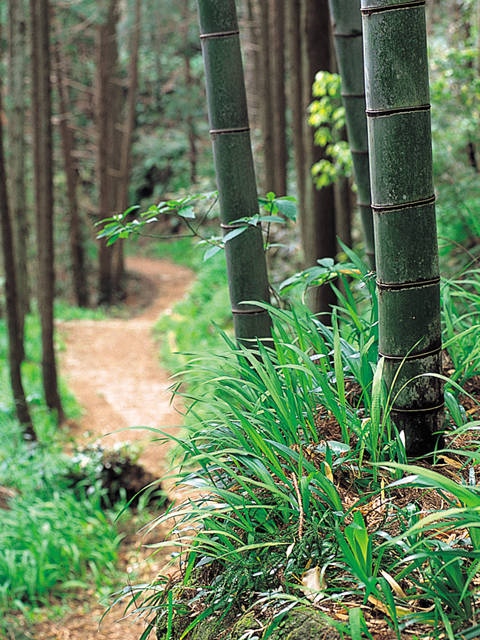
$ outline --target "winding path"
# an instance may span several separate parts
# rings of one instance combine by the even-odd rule
[[[140,461],[150,472],[162,476],[166,470],[165,454],[167,445],[147,444],[157,436],[147,429],[130,429],[143,426],[173,431],[181,422],[181,417],[172,402],[169,375],[159,367],[157,346],[152,335],[153,326],[161,314],[170,312],[174,303],[184,296],[194,275],[187,269],[166,261],[135,257],[127,260],[127,272],[141,277],[143,291],[146,286],[152,302],[141,311],[125,319],[83,320],[62,322],[59,329],[66,347],[60,358],[60,368],[62,375],[83,409],[83,415],[78,424],[73,425],[72,430],[77,443],[83,439],[89,442],[96,441],[107,446],[115,442],[140,442],[143,450]]]
[[[169,375],[158,365],[158,348],[152,334],[153,327],[161,314],[170,312],[174,303],[184,296],[194,276],[188,269],[166,261],[135,257],[127,259],[127,271],[139,278],[142,302],[149,302],[137,310],[135,298],[129,303],[136,312],[125,319],[81,320],[60,322],[57,327],[66,347],[60,355],[60,372],[84,411],[80,420],[70,425],[70,432],[75,442],[80,445],[95,442],[108,447],[115,442],[137,442],[143,449],[140,459],[141,464],[158,477],[163,477],[168,468],[168,445],[155,442],[156,435],[150,430],[131,427],[143,426],[176,432],[181,424],[181,416],[172,403]],[[86,602],[80,602],[73,612],[58,622],[45,622],[35,626],[32,637],[36,640],[138,640],[145,629],[144,621],[131,618],[122,619],[122,610],[118,609],[107,615],[99,626],[105,608],[97,603],[94,592],[85,594]],[[127,571],[136,572],[145,559],[139,549],[144,541],[139,536],[122,552]],[[148,575],[151,579],[162,565],[160,557],[148,566]]]

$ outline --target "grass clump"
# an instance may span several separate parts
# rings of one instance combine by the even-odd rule
[[[336,270],[335,277],[343,279],[338,306],[328,327],[297,302],[289,309],[271,309],[274,339],[272,348],[242,349],[223,333],[224,348],[191,358],[184,371],[189,421],[187,433],[177,441],[179,453],[178,487],[187,497],[150,526],[174,522],[170,537],[158,546],[175,545],[178,573],[175,577],[161,576],[150,585],[123,591],[118,600],[127,600],[127,608],[149,616],[160,640],[208,637],[205,626],[212,617],[218,639],[278,638],[294,611],[309,609],[327,625],[319,638],[389,638],[474,637],[479,606],[477,590],[479,553],[477,537],[479,503],[474,479],[480,470],[476,437],[477,422],[468,421],[463,390],[454,380],[450,385],[449,420],[452,431],[447,434],[445,450],[436,452],[435,460],[408,467],[402,442],[389,419],[388,402],[378,376],[374,286],[365,272],[355,264]],[[455,331],[468,332],[480,313],[475,288],[471,287],[468,316],[462,298],[457,315],[444,319],[446,345],[456,363],[457,380],[473,382],[479,359],[474,351],[465,354]],[[237,623],[250,613],[251,625],[237,634]],[[456,290],[451,282],[443,291],[453,296]],[[466,417],[459,428],[452,415]],[[470,415],[479,409],[474,402]]]
[[[0,612],[7,622],[13,611],[26,612],[37,605],[46,604],[53,595],[61,597],[81,589],[89,589],[92,583],[98,588],[112,583],[120,538],[118,529],[114,523],[115,513],[103,510],[98,494],[80,498],[67,479],[71,463],[69,458],[61,452],[58,439],[39,438],[38,442],[31,443],[25,442],[19,424],[3,416],[0,420],[0,439],[4,444],[0,453],[0,485],[7,496],[1,511],[2,523],[0,530]],[[36,425],[40,421],[37,414]]]

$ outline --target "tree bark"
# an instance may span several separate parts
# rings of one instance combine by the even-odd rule
[[[272,70],[273,64],[270,38],[269,40],[270,26],[270,0],[263,0],[258,4],[259,28],[259,39],[258,43],[260,68],[259,99],[260,117],[262,136],[263,175],[262,186],[264,192],[274,191],[275,178],[274,133],[272,116],[273,106],[272,79]]]
[[[13,231],[8,199],[3,138],[3,127],[2,118],[0,118],[0,221],[3,261],[5,280],[6,313],[7,317],[9,371],[10,381],[17,419],[24,428],[26,437],[30,439],[36,439],[35,433],[24,391],[21,373],[21,365],[23,357],[23,333],[19,333],[19,306],[17,297],[16,270],[14,255]],[[0,113],[3,113],[1,90],[0,91]]]
[[[270,47],[272,52],[271,59],[271,91],[272,97],[269,103],[271,108],[270,118],[272,123],[273,137],[273,182],[272,189],[277,196],[287,195],[287,171],[288,159],[286,139],[286,104],[285,81],[285,4],[284,0],[270,0],[269,31],[270,36],[265,44]]]
[[[118,211],[118,191],[120,182],[121,126],[120,120],[121,108],[121,87],[116,77],[118,56],[116,29],[119,18],[119,0],[109,0],[105,20],[98,28],[97,61],[97,85],[96,89],[97,105],[96,109],[98,145],[97,171],[99,187],[99,219],[104,218]],[[99,304],[109,305],[116,299],[124,297],[118,266],[121,262],[122,242],[108,248],[103,240],[99,242],[99,269],[98,300]],[[117,270],[114,269],[114,255],[117,261]]]
[[[392,399],[391,417],[399,432],[404,434],[407,453],[413,456],[432,452],[443,425],[443,385],[438,376],[441,372],[441,358],[440,287],[432,163],[428,68],[424,2],[412,1],[399,4],[398,0],[362,0],[365,51],[366,103],[367,108],[372,200],[375,234],[379,315],[379,354],[383,361],[384,379]]]
[[[65,81],[64,62],[62,58],[60,42],[58,40],[54,48],[56,73],[56,85],[60,110],[59,125],[66,182],[67,198],[69,209],[69,237],[71,260],[71,268],[74,292],[77,304],[81,307],[89,307],[89,295],[87,271],[87,263],[84,242],[84,227],[81,217],[78,202],[78,169],[77,162],[74,157],[75,144],[74,133],[69,121],[70,102]],[[60,30],[57,24],[57,38],[60,34]]]
[[[197,0],[206,76],[207,99],[217,183],[219,194],[222,227],[227,233],[237,228],[235,221],[242,217],[258,214],[258,202],[252,152],[236,9],[234,0]],[[265,255],[261,227],[249,225],[247,230],[226,242],[225,250],[231,303],[237,341],[247,344],[258,339],[271,339],[271,322],[268,312],[254,303],[269,301],[269,290]]]
[[[54,342],[54,316],[53,311],[55,279],[54,264],[53,219],[54,202],[53,195],[53,174],[50,67],[49,36],[49,0],[31,0],[32,40],[32,93],[34,172],[38,263],[37,288],[38,305],[42,332],[42,376],[46,404],[52,410],[56,411],[58,420],[62,422],[64,415],[58,388],[57,371]]]
[[[191,93],[193,85],[193,81],[191,65],[191,57],[192,49],[189,42],[189,28],[190,24],[189,20],[190,6],[189,0],[184,0],[183,11],[183,25],[184,47],[183,56],[185,84],[187,94]],[[185,119],[186,127],[186,132],[188,141],[190,172],[190,182],[193,187],[197,181],[197,160],[198,156],[195,120],[191,112],[188,112]]]
[[[306,122],[307,109],[312,100],[312,87],[317,71],[331,69],[330,20],[327,0],[303,0],[302,13],[303,46],[302,50],[303,66],[304,131],[305,175],[305,190],[303,218],[300,220],[305,267],[315,266],[318,259],[329,257],[335,258],[336,252],[335,202],[333,185],[317,190],[314,185],[311,173],[311,167],[326,155],[323,149],[314,144],[314,131]],[[312,290],[309,302],[313,313],[329,314],[336,301],[334,293],[330,286],[326,285]]]
[[[304,130],[306,114],[305,113],[302,64],[301,29],[301,0],[290,0],[286,6],[286,21],[287,29],[286,33],[288,57],[288,99],[292,120],[291,131],[293,147],[295,172],[297,204],[300,222],[305,218],[305,195],[307,167],[305,161],[305,139]]]
[[[336,228],[338,240],[350,248],[352,245],[352,191],[349,179],[345,177],[340,177],[334,184],[335,207],[336,217]]]
[[[135,0],[134,11],[134,20],[130,42],[130,53],[128,73],[128,90],[125,111],[124,123],[121,132],[117,131],[117,136],[121,137],[119,179],[116,184],[117,188],[117,196],[116,209],[121,212],[125,211],[129,205],[129,187],[131,174],[133,137],[136,123],[136,112],[138,88],[138,63],[141,28],[141,0]],[[123,293],[123,282],[125,271],[123,241],[116,242],[117,246],[115,255],[114,276],[115,288]],[[117,109],[121,109],[120,102]]]
[[[19,335],[23,337],[25,317],[30,309],[30,288],[28,268],[28,242],[30,234],[29,223],[27,214],[25,176],[26,169],[25,162],[26,152],[25,125],[26,101],[25,80],[28,66],[27,57],[28,52],[27,41],[27,20],[24,0],[8,0],[9,21],[8,76],[8,102],[6,106],[8,121],[8,181],[9,207],[13,224],[14,255],[16,267],[16,281],[19,307],[18,311],[17,328]],[[22,337],[19,347],[23,358],[24,341]]]

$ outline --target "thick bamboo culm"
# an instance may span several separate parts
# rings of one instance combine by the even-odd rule
[[[384,375],[392,400],[391,416],[400,433],[404,433],[408,455],[418,455],[431,452],[443,425],[443,385],[437,374],[441,373],[440,287],[433,178],[427,49],[424,0],[362,0],[366,88],[372,203],[374,223],[379,309],[379,354],[384,360]]]
[[[256,215],[259,211],[255,173],[251,147],[249,123],[235,0],[197,0],[206,78],[207,99],[222,226],[225,233],[234,230],[237,219]],[[243,342],[257,339],[268,339],[271,334],[271,322],[268,312],[251,302],[267,302],[269,298],[268,278],[261,227],[250,225],[247,230],[227,242],[225,247],[230,294],[236,338]]]

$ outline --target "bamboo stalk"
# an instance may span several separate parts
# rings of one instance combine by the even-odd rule
[[[404,433],[408,455],[421,455],[432,451],[443,426],[443,384],[436,375],[441,373],[440,287],[433,178],[425,9],[423,0],[361,0],[363,19],[367,111],[373,217],[374,221],[379,309],[379,355],[384,358],[384,376],[393,400],[391,416],[399,431]]]
[[[258,214],[258,199],[250,136],[245,87],[235,0],[197,0],[206,78],[206,89],[210,129],[220,205],[221,225],[225,234],[238,227],[236,221],[241,218]],[[261,226],[249,225],[247,230],[226,242],[225,249],[230,296],[236,338],[242,342],[271,338],[271,325],[269,313],[254,303],[269,301],[269,287]]]
[[[373,222],[371,207],[369,162],[368,155],[368,144],[364,81],[363,58],[362,19],[360,9],[360,0],[329,0],[330,9],[333,25],[334,41],[338,67],[342,81],[342,98],[344,106],[348,139],[352,156],[354,176],[358,192],[358,204],[360,211],[365,243],[365,251],[370,267],[375,269],[375,256]]]

